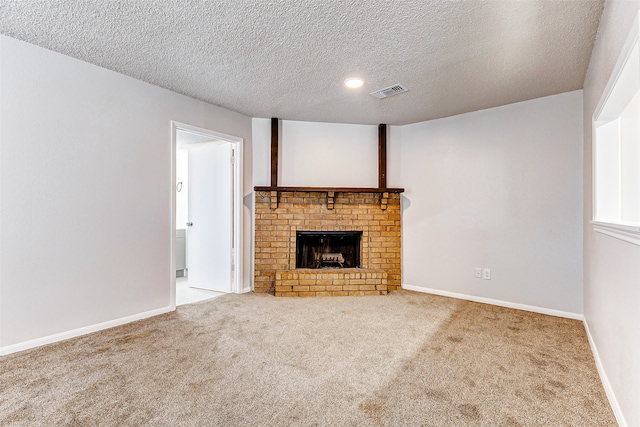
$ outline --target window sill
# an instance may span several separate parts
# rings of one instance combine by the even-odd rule
[[[618,224],[595,221],[591,221],[594,231],[634,244],[640,246],[640,226],[635,226]]]

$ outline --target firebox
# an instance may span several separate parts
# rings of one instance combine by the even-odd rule
[[[360,262],[360,247],[362,231],[296,231],[296,268],[358,268],[361,266]]]

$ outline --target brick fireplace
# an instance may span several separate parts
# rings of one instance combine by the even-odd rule
[[[318,188],[256,187],[255,198],[255,260],[254,264],[255,292],[271,293],[277,296],[336,296],[359,295],[383,295],[401,287],[401,258],[400,189],[326,189]],[[346,232],[361,235],[359,258],[360,268],[341,268],[339,253],[329,253],[325,259],[326,263],[317,263],[318,268],[296,268],[296,240],[301,232]]]

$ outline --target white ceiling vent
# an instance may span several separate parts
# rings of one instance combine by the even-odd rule
[[[375,97],[381,99],[388,97],[408,91],[407,88],[400,84],[396,84],[373,92],[369,94]]]

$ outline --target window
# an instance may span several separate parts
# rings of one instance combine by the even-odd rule
[[[639,18],[635,22],[593,117],[594,201],[594,211],[593,220],[594,230],[640,245],[640,65]]]

